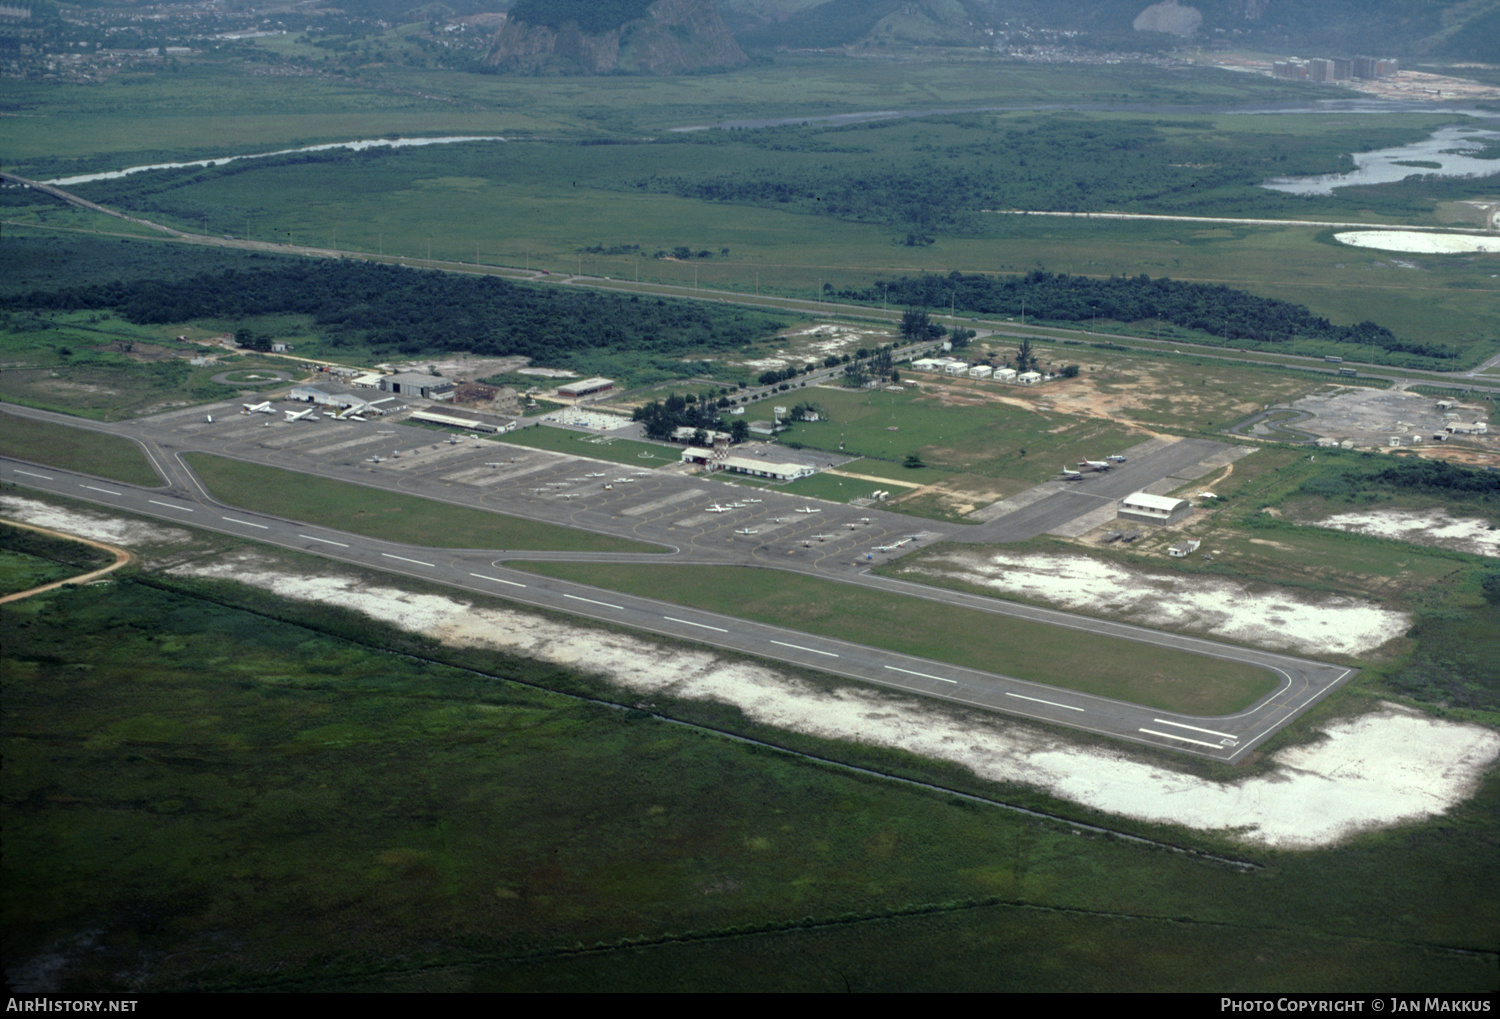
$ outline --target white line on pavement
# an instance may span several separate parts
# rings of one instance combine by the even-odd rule
[[[435,568],[433,564],[387,553],[381,553],[382,556],[431,568]]]
[[[729,632],[727,629],[719,627],[687,620],[663,616],[666,620],[692,626],[704,628],[726,633]]]
[[[1193,739],[1183,736],[1155,731],[1142,728],[1137,731],[1147,734],[1160,737],[1177,740],[1217,750],[1226,749],[1218,744]]]
[[[832,657],[839,657],[839,655],[834,653],[819,650],[775,640],[771,640],[770,643],[795,649]]]
[[[1006,696],[1017,698],[1080,712],[1085,712],[1082,708],[1042,699],[1009,692],[1006,692]]]
[[[123,494],[120,492],[106,489],[91,485],[83,484],[80,487],[116,496]]]
[[[152,504],[184,512],[194,512],[193,508],[160,501],[152,499],[147,501]]]
[[[299,534],[298,537],[307,540],[324,543],[345,548],[351,547],[347,544],[338,542],[313,536]]]
[[[624,610],[623,606],[617,605],[579,596],[568,594],[564,594],[564,598],[586,602],[622,611]]]
[[[54,480],[53,477],[36,473],[16,468],[15,473],[43,479],[48,480]]]
[[[260,524],[241,520],[234,518],[221,517],[227,522],[263,529],[269,529],[267,525]]]
[[[495,577],[474,573],[470,573],[470,576],[490,581],[524,588],[528,585]]]
[[[946,678],[887,665],[886,664],[885,668],[890,670],[939,681],[957,684],[956,680]]]
[[[1170,721],[1154,717],[1153,722],[1160,724],[1170,725],[1175,727],[1217,736],[1233,739],[1240,738],[1231,734]]]

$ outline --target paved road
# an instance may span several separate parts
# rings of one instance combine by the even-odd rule
[[[501,444],[437,441],[429,429],[337,422],[287,422],[276,416],[238,414],[226,404],[115,425],[86,423],[41,411],[8,407],[7,412],[130,436],[140,442],[168,484],[154,490],[14,460],[0,460],[1,481],[351,563],[816,669],[849,678],[1232,763],[1352,675],[1348,668],[875,576],[867,568],[883,554],[875,550],[917,534],[902,550],[940,538],[955,541],[983,529],[933,525],[910,517],[727,484]],[[1274,692],[1242,713],[1210,719],[1169,713],[981,671],[516,571],[505,561],[544,560],[752,564],[785,569],[1001,616],[1021,618],[1261,666],[1280,677]],[[608,554],[439,549],[405,545],[223,506],[211,499],[180,457],[189,450],[207,451],[296,470],[651,542],[664,551]],[[373,462],[377,450],[406,449],[401,457]],[[1124,475],[1098,481],[1127,488]]]

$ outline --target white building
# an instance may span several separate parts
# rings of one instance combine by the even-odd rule
[[[1121,519],[1161,525],[1172,524],[1190,515],[1193,507],[1186,500],[1156,495],[1144,492],[1137,492],[1123,498],[1120,502],[1117,517]]]
[[[1003,382],[1012,383],[1016,381],[1017,373],[1014,369],[1008,368],[1001,368],[994,372],[993,377],[998,380]]]
[[[993,372],[993,368],[988,365],[974,365],[968,370],[969,377],[979,379],[986,379],[990,378]]]
[[[1041,381],[1042,377],[1040,373],[1033,371],[1028,371],[1017,376],[1017,381],[1023,385],[1033,385]]]

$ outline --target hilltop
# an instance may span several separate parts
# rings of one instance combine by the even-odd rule
[[[673,74],[712,68],[727,68],[747,63],[747,57],[727,28],[713,0],[520,0],[499,32],[485,61],[486,66],[527,73],[560,74],[626,72],[654,74]]]

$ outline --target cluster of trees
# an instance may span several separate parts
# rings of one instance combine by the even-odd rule
[[[727,398],[721,397],[716,401],[706,395],[672,393],[664,400],[656,400],[636,409],[631,417],[633,421],[643,422],[646,437],[658,440],[669,440],[678,428],[686,427],[695,429],[691,442],[699,447],[707,444],[709,431],[728,431],[733,442],[743,442],[748,436],[748,424],[740,418],[728,423],[720,412],[731,404]]]
[[[927,275],[901,278],[864,289],[840,291],[840,299],[873,302],[887,299],[917,306],[949,304],[958,309],[991,315],[1026,316],[1057,321],[1086,321],[1096,318],[1128,323],[1154,319],[1205,333],[1227,342],[1278,343],[1300,338],[1346,343],[1438,360],[1458,358],[1460,352],[1440,344],[1400,339],[1384,327],[1367,321],[1351,325],[1336,325],[1303,306],[1217,285],[1182,282],[1144,275],[1098,279],[1035,270],[1025,276],[1000,278],[977,274]]]
[[[1352,466],[1319,474],[1303,484],[1303,491],[1315,495],[1353,500],[1366,493],[1392,489],[1500,503],[1500,473],[1466,468],[1444,461],[1419,458],[1400,458],[1381,463],[1377,470]]]
[[[352,261],[285,262],[249,271],[232,270],[168,279],[125,280],[16,295],[8,301],[12,308],[42,310],[113,309],[137,324],[181,322],[201,318],[233,319],[275,313],[308,314],[334,345],[362,343],[375,350],[410,356],[442,350],[563,360],[575,352],[628,350],[677,355],[702,349],[744,345],[782,326],[761,314],[658,299],[530,287],[494,278],[446,274]]]

